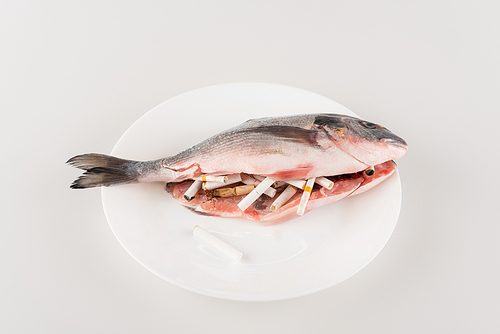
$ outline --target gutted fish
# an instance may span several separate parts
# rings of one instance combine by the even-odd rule
[[[168,183],[166,188],[173,197],[183,205],[196,213],[203,215],[226,217],[240,217],[256,221],[271,221],[275,223],[286,221],[297,217],[297,208],[300,203],[303,191],[299,190],[282,206],[277,210],[273,210],[272,204],[279,195],[285,191],[287,184],[276,187],[277,193],[274,197],[263,195],[251,206],[243,211],[238,206],[245,196],[220,197],[209,191],[200,191],[193,200],[188,201],[183,195],[193,182],[189,180],[177,183]],[[393,160],[374,166],[374,174],[368,175],[365,171],[361,172],[328,177],[333,183],[332,188],[328,189],[317,184],[313,188],[305,210],[307,212],[319,207],[332,203],[344,198],[360,194],[372,188],[393,174],[397,166]]]
[[[368,188],[389,176],[396,168],[392,161],[406,154],[407,146],[405,141],[384,127],[358,118],[335,114],[310,114],[284,117],[273,117],[248,120],[240,125],[220,133],[190,148],[175,155],[153,161],[132,161],[101,154],[84,154],[71,158],[67,163],[85,171],[70,187],[76,189],[142,182],[165,182],[173,196],[194,211],[205,214],[244,217],[256,220],[281,219],[299,205],[302,189],[292,196],[285,205],[275,212],[267,212],[273,201],[260,196],[258,182],[274,184],[266,187],[279,195],[286,189],[287,182],[293,180],[309,180],[310,185],[304,188],[309,193],[306,211]],[[239,188],[225,191],[236,195],[222,199],[203,189],[201,183],[209,176],[223,176],[221,186],[225,185],[226,176],[240,176],[260,179],[255,183],[256,189],[246,196],[257,196],[248,208],[230,204],[242,200]],[[315,179],[321,177],[324,182],[333,181],[334,187],[326,190],[318,185],[312,187]],[[180,195],[189,190],[193,195],[187,199]],[[237,180],[236,188],[249,183]]]

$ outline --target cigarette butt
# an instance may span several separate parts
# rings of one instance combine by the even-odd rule
[[[238,204],[238,206],[243,212],[268,189],[274,182],[274,180],[268,177],[267,177],[254,189]]]
[[[305,185],[306,185],[306,181],[304,180],[288,180],[290,181],[285,181],[285,182],[294,186],[300,189],[304,189]]]
[[[315,183],[316,183],[329,190],[333,188],[334,182],[324,177],[317,177],[315,181]]]
[[[193,229],[193,234],[199,237],[204,241],[233,259],[238,262],[242,257],[242,253],[236,249],[221,240],[212,234],[197,225]]]
[[[209,181],[210,182],[219,182],[226,183],[228,179],[228,177],[227,176],[209,175],[203,175],[198,177],[192,178],[195,180],[200,180],[205,182]]]
[[[232,189],[235,189],[235,192],[237,196],[242,195],[248,194],[249,193],[255,189],[255,185],[242,185],[244,186],[239,186]]]
[[[271,187],[270,187],[264,191],[263,194],[269,196],[271,198],[273,198],[276,194],[277,190]]]
[[[237,183],[241,181],[241,175],[239,174],[234,174],[232,175],[228,175],[227,178],[227,182],[212,182],[208,181],[203,184],[203,189],[206,190],[211,190],[219,188],[224,186],[228,186]]]
[[[275,211],[279,209],[282,205],[286,204],[291,197],[297,192],[297,188],[291,185],[288,185],[286,189],[282,192],[272,204],[270,208],[271,208],[271,211]]]
[[[192,200],[195,196],[198,191],[201,187],[202,185],[202,181],[198,180],[195,180],[192,184],[184,194],[184,197],[188,202]]]
[[[219,197],[229,197],[233,196],[244,195],[250,193],[255,187],[255,185],[251,184],[250,185],[246,185],[230,188],[223,188],[215,189],[214,192],[214,196]]]
[[[253,184],[256,186],[257,186],[262,182],[258,180],[257,180],[253,177],[249,175],[245,174],[242,174],[242,178],[241,182],[245,183],[246,184]],[[270,187],[264,191],[264,194],[272,198],[276,195],[276,189]]]
[[[241,174],[237,173],[239,174],[235,174],[227,175],[227,179],[226,183],[233,183],[241,181]]]
[[[297,214],[301,216],[305,213],[305,210],[313,187],[315,182],[315,177],[308,179],[304,188],[300,203],[297,210]]]

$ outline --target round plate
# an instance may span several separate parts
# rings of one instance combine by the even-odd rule
[[[299,218],[277,225],[266,226],[256,222],[239,219],[200,216],[181,206],[165,191],[163,183],[135,184],[101,189],[104,211],[112,231],[123,246],[138,262],[154,273],[172,284],[202,294],[226,299],[250,301],[280,300],[309,294],[333,286],[353,275],[365,266],[380,252],[394,230],[399,214],[401,199],[401,187],[397,170],[390,178],[368,192],[316,209]],[[255,83],[235,83],[212,86],[192,91],[173,98],[152,109],[133,124],[121,137],[111,154],[123,158],[138,160],[152,160],[175,154],[219,132],[253,118],[311,113],[337,113],[356,116],[352,111],[329,99],[311,92],[282,85]],[[196,224],[243,252],[243,257],[239,262],[235,262],[193,235],[192,230]]]

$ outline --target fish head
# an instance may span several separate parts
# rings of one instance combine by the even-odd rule
[[[368,165],[375,165],[386,161],[398,159],[404,155],[408,148],[407,143],[400,137],[396,135],[386,128],[377,124],[357,118],[341,115],[321,115],[316,117],[314,124],[324,130],[328,136],[340,149],[354,157],[356,159]]]

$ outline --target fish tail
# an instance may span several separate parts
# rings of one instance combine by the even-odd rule
[[[73,189],[82,189],[103,186],[107,186],[139,182],[140,172],[141,168],[138,168],[142,162],[123,159],[107,155],[91,153],[76,156],[68,160],[66,163],[77,168],[83,169],[84,173],[69,186]]]

